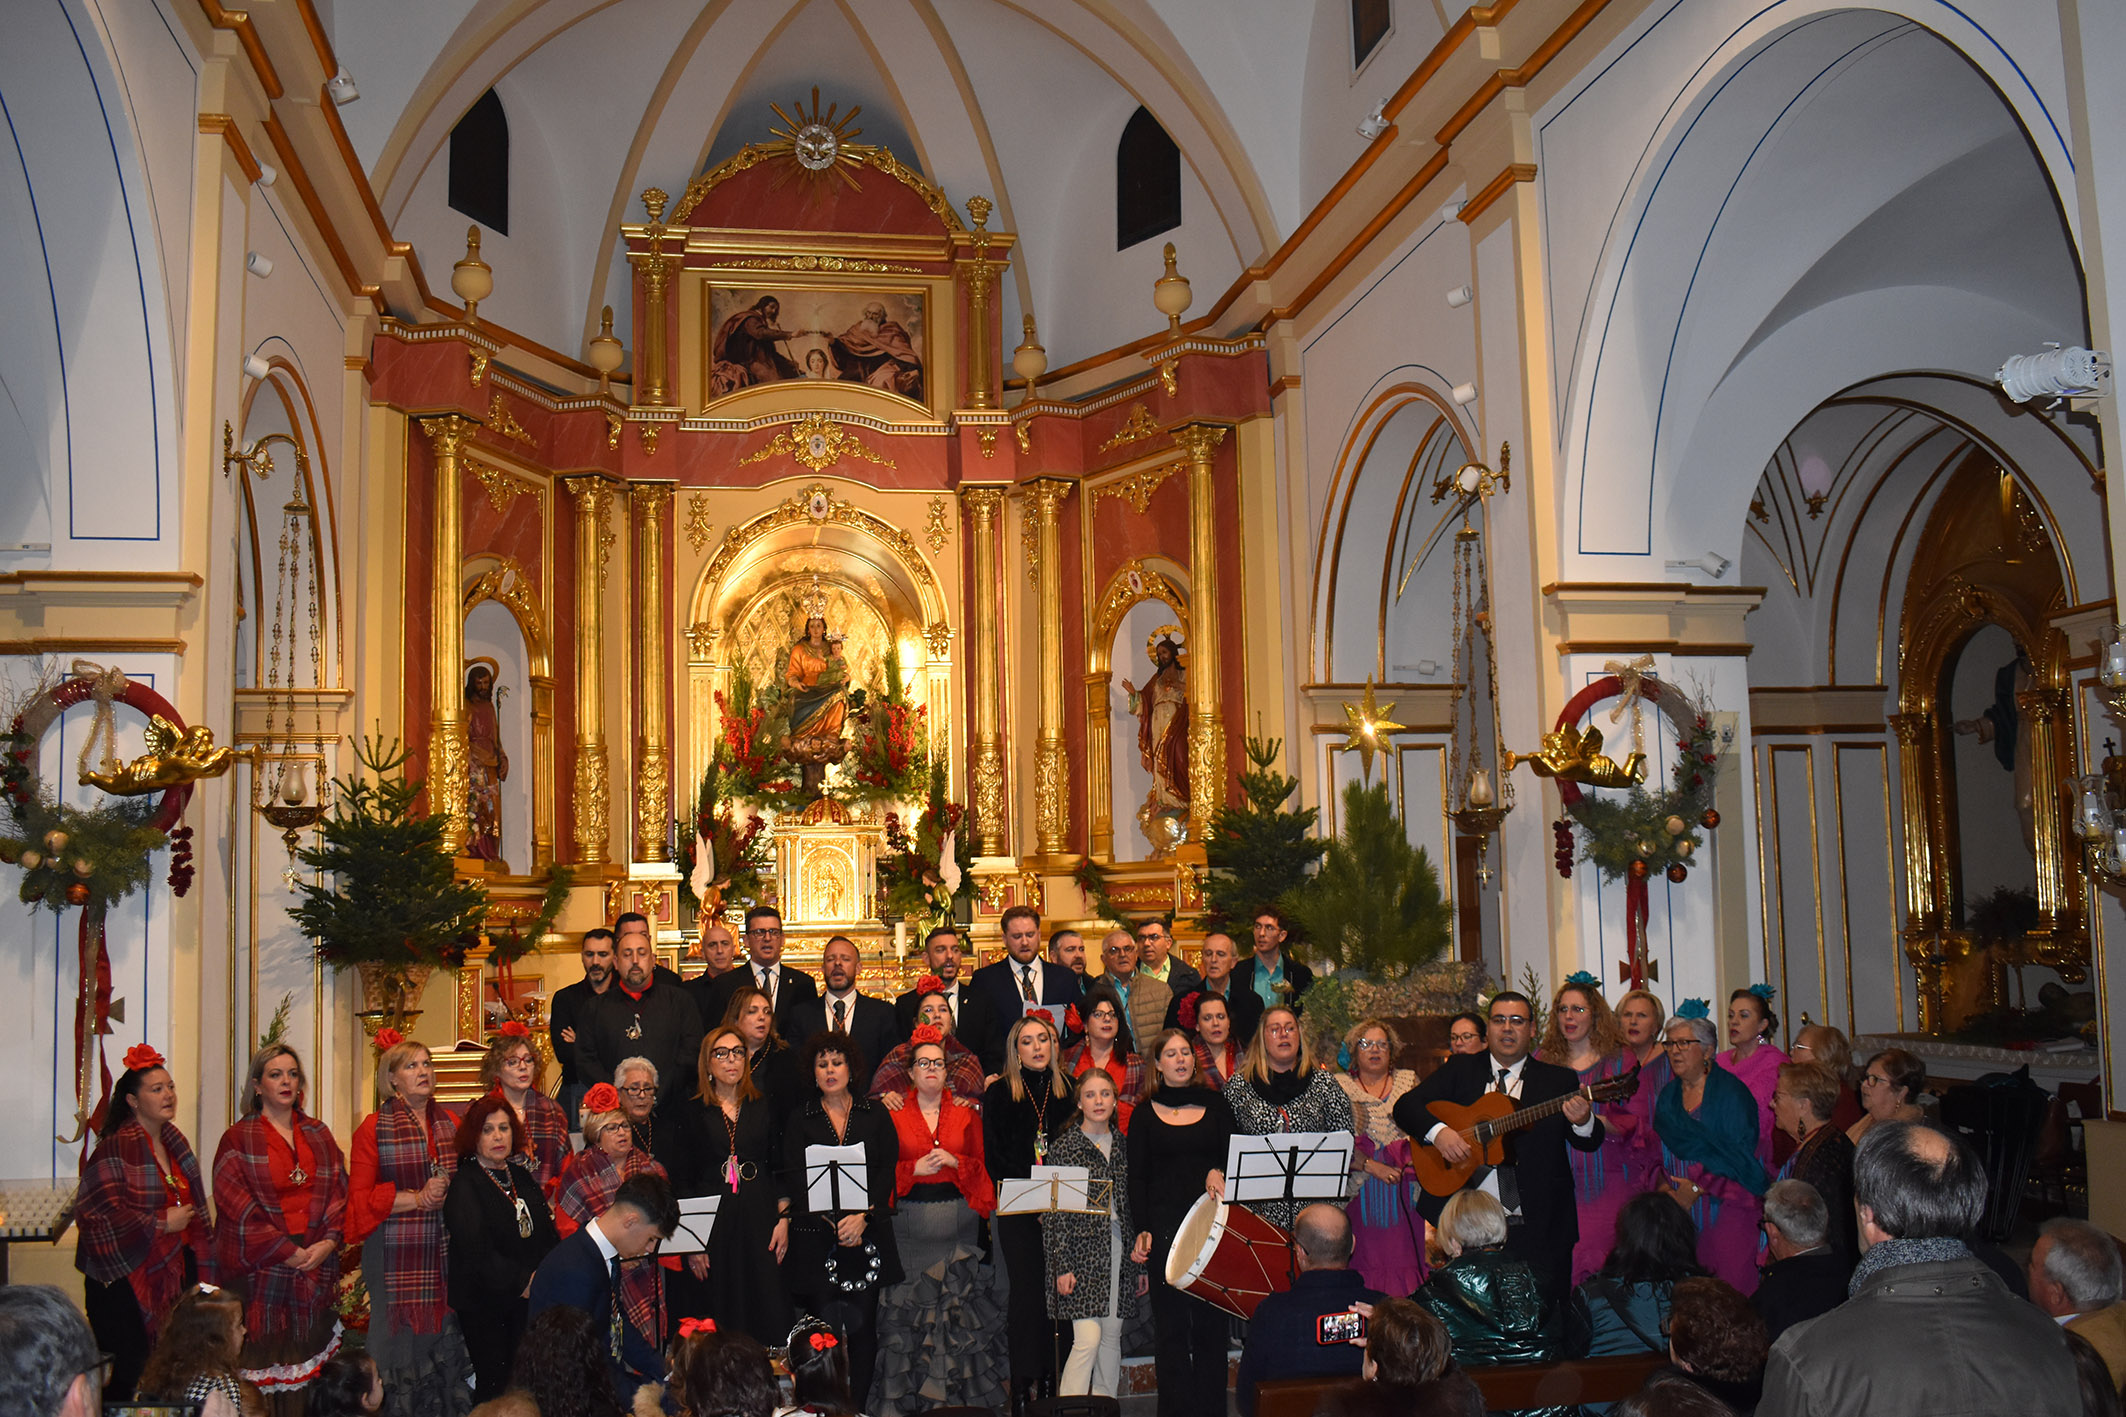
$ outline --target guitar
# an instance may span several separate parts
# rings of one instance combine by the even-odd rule
[[[1547,1101],[1516,1109],[1513,1100],[1504,1093],[1488,1092],[1468,1107],[1441,1101],[1429,1104],[1428,1110],[1436,1120],[1446,1124],[1471,1145],[1470,1154],[1458,1165],[1448,1163],[1435,1147],[1412,1138],[1412,1165],[1422,1188],[1432,1196],[1447,1197],[1462,1189],[1481,1167],[1504,1164],[1504,1134],[1529,1126],[1560,1112],[1567,1103],[1580,1096],[1597,1103],[1627,1099],[1634,1094],[1640,1081],[1638,1068],[1619,1077],[1580,1088]]]

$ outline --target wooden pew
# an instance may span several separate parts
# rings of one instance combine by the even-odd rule
[[[1649,1375],[1669,1362],[1665,1353],[1557,1361],[1549,1364],[1514,1364],[1465,1369],[1482,1391],[1488,1410],[1496,1412],[1538,1407],[1613,1402],[1637,1392]],[[1320,1398],[1347,1379],[1302,1378],[1258,1382],[1255,1392],[1257,1417],[1311,1417]]]

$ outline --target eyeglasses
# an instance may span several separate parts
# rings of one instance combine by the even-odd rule
[[[1506,1015],[1492,1014],[1490,1020],[1492,1026],[1519,1027],[1528,1025],[1532,1018],[1528,1015]]]
[[[1675,1039],[1665,1040],[1662,1047],[1672,1049],[1704,1046],[1700,1040],[1693,1038],[1679,1040]]]
[[[917,1071],[935,1071],[945,1068],[945,1060],[938,1058],[919,1058],[912,1061],[911,1068]]]
[[[759,938],[763,939],[783,936],[784,930],[780,927],[764,928],[749,929],[746,933],[749,938]]]
[[[710,1055],[713,1061],[721,1061],[741,1059],[745,1057],[745,1051],[742,1047],[730,1046],[712,1048]]]
[[[1890,1080],[1885,1077],[1872,1073],[1866,1073],[1862,1080],[1862,1085],[1873,1084],[1886,1087],[1890,1085]]]
[[[1093,1009],[1088,1017],[1094,1019],[1118,1020],[1119,1016],[1112,1007],[1103,1005]]]
[[[1361,1039],[1354,1046],[1357,1051],[1387,1051],[1391,1045],[1384,1040]]]
[[[617,1090],[624,1094],[632,1096],[645,1096],[652,1095],[656,1090],[654,1084],[632,1084],[619,1087]]]
[[[1472,1043],[1481,1041],[1482,1035],[1469,1031],[1462,1031],[1450,1035],[1450,1043]]]

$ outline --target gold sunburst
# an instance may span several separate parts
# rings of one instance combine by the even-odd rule
[[[860,104],[838,116],[838,103],[821,110],[818,86],[812,87],[809,109],[803,101],[792,105],[793,116],[774,103],[769,105],[785,127],[770,129],[771,141],[760,146],[767,152],[789,158],[807,178],[818,179],[831,172],[857,190],[861,188],[849,170],[863,165],[875,147],[854,142],[863,132],[852,124],[861,111]]]

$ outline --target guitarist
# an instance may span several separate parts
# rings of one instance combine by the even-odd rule
[[[1545,1302],[1556,1303],[1566,1296],[1578,1226],[1574,1182],[1565,1147],[1594,1152],[1602,1145],[1603,1124],[1585,1097],[1572,1097],[1561,1112],[1504,1136],[1505,1165],[1479,1169],[1472,1183],[1501,1201],[1509,1216],[1507,1251],[1529,1263],[1543,1286]],[[1410,1137],[1432,1144],[1446,1163],[1459,1164],[1473,1152],[1473,1145],[1429,1113],[1431,1103],[1473,1106],[1485,1092],[1504,1091],[1519,1108],[1573,1094],[1579,1083],[1572,1069],[1532,1058],[1533,1007],[1525,995],[1504,990],[1491,1001],[1485,1051],[1451,1056],[1394,1106],[1395,1121]],[[1419,1207],[1428,1224],[1436,1224],[1446,1199],[1426,1193]]]

